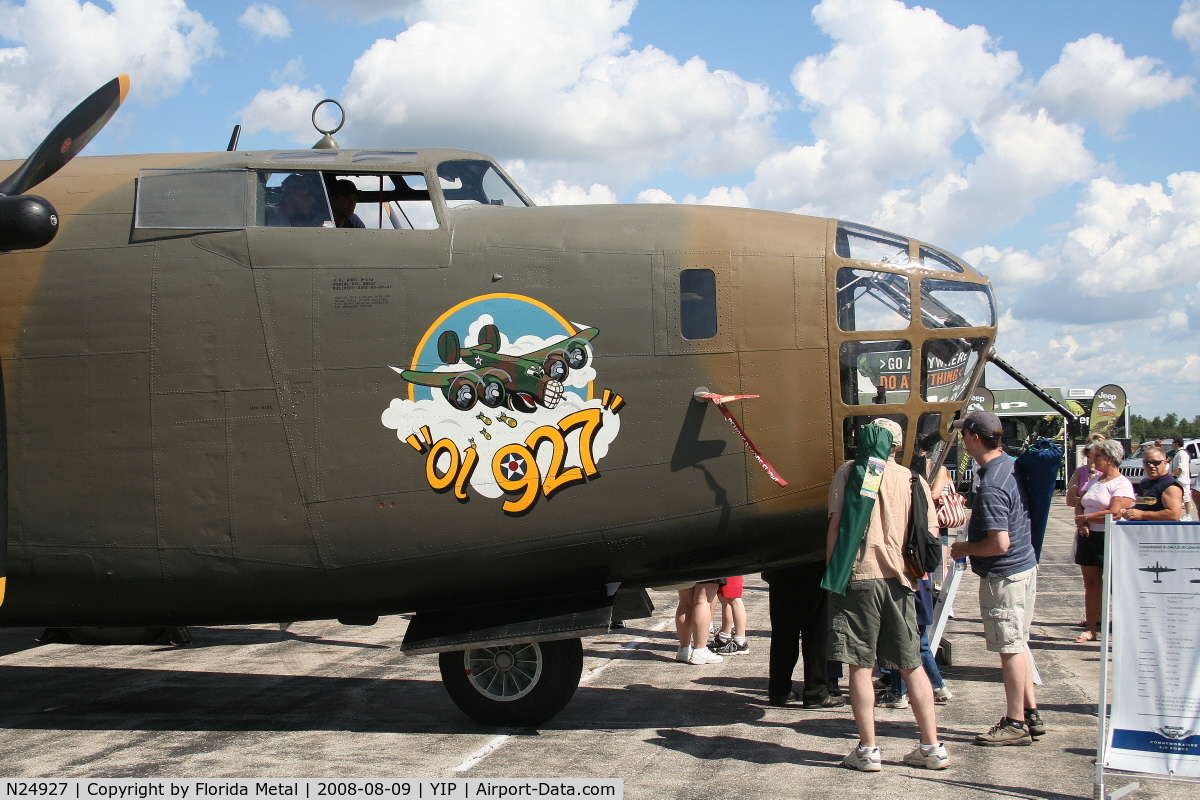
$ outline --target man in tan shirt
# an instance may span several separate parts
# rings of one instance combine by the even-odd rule
[[[938,738],[932,686],[921,664],[913,594],[921,576],[912,575],[902,555],[911,514],[913,472],[894,461],[903,441],[899,424],[883,417],[870,422],[892,433],[892,449],[884,468],[878,493],[844,596],[831,592],[831,659],[848,664],[850,702],[861,742],[841,763],[861,771],[880,771],[881,755],[876,743],[874,717],[875,698],[871,678],[875,660],[885,669],[899,669],[908,686],[912,709],[920,730],[920,745],[902,759],[908,764],[943,770],[950,760]],[[836,472],[830,486],[827,560],[831,558],[838,535],[846,481],[854,462],[846,462]],[[929,510],[928,527],[937,532],[936,514],[925,479],[917,478],[927,496]]]

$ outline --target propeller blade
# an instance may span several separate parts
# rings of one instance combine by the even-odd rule
[[[57,172],[91,141],[115,112],[127,95],[129,87],[129,75],[121,75],[106,84],[84,100],[63,118],[26,161],[11,175],[0,184],[0,195],[17,195],[24,194]]]

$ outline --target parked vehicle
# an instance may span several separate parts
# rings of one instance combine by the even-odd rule
[[[1144,470],[1142,462],[1142,455],[1144,450],[1153,446],[1153,440],[1140,444],[1129,457],[1120,464],[1120,472],[1135,483],[1141,480],[1144,476]],[[1200,439],[1185,439],[1184,448],[1189,453],[1191,475],[1195,476],[1200,469]],[[1173,445],[1169,442],[1164,442],[1164,448],[1167,452],[1171,452]]]

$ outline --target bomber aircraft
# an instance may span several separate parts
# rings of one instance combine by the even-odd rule
[[[859,424],[886,415],[905,430],[905,463],[919,447],[939,460],[995,340],[996,315],[989,280],[959,258],[922,241],[850,222],[762,210],[674,205],[536,206],[495,161],[479,153],[443,148],[341,149],[328,131],[315,148],[265,151],[228,151],[70,158],[116,108],[128,84],[124,77],[80,105],[24,165],[0,163],[0,249],[0,366],[3,370],[6,561],[0,625],[122,629],[151,638],[169,626],[280,623],[319,618],[371,625],[380,615],[413,614],[401,647],[408,653],[438,652],[446,690],[465,713],[486,724],[535,725],[568,703],[581,677],[581,637],[651,612],[645,588],[822,559],[828,485],[835,467],[853,453]],[[441,366],[468,359],[483,408],[443,391]],[[740,396],[741,426],[762,457],[704,399]],[[556,403],[521,382],[559,370]],[[354,222],[329,190],[353,183]]]

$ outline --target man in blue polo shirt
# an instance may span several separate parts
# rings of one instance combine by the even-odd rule
[[[1036,593],[1037,562],[1031,540],[1031,531],[1026,496],[1014,472],[1014,460],[1001,451],[1002,427],[999,418],[990,412],[976,411],[952,424],[962,431],[963,445],[978,465],[978,485],[968,526],[968,541],[955,543],[950,550],[952,558],[970,557],[972,570],[980,577],[979,598],[987,649],[1000,654],[1007,709],[1004,717],[987,732],[975,737],[976,745],[1028,745],[1045,730],[1037,710],[1027,646]]]

